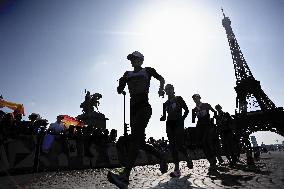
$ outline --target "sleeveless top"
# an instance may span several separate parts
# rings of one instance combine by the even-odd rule
[[[186,105],[182,97],[178,96],[177,95],[174,99],[168,100],[164,103],[164,108],[167,113],[168,113],[167,120],[178,120],[182,118],[182,108]]]
[[[229,125],[232,119],[229,113],[227,112],[221,112],[223,113],[219,113],[215,118],[216,118],[216,123],[220,131],[223,132],[230,131],[230,127]]]
[[[150,80],[150,78],[146,70],[146,68],[144,68],[139,71],[135,73],[134,71],[128,71],[126,76],[127,82],[128,87],[130,95],[133,96],[138,95],[136,94],[147,93],[149,92]]]
[[[197,119],[198,117],[198,122],[206,122],[210,121],[210,117],[209,110],[211,106],[207,103],[203,103],[199,106],[196,106],[195,108]]]

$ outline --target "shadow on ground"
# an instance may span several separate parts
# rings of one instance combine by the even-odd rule
[[[193,184],[189,181],[189,179],[191,175],[190,174],[183,177],[177,178],[172,178],[168,181],[164,183],[160,183],[156,186],[149,189],[173,189],[171,188],[180,189],[185,189],[183,188],[192,189],[205,189],[201,187],[196,187],[191,185]]]
[[[254,177],[255,176],[241,175],[235,175],[227,173],[222,173],[216,172],[214,173],[210,173],[209,177],[214,181],[215,180],[221,180],[221,184],[225,186],[233,187],[234,186],[242,186],[241,182],[245,181],[249,181],[253,179]]]

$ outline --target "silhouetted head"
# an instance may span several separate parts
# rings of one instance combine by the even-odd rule
[[[128,55],[127,58],[127,59],[131,61],[132,67],[139,67],[143,64],[144,58],[143,54],[137,51],[134,51],[134,52]]]
[[[222,109],[221,105],[217,104],[215,107],[215,108],[217,111],[221,111]]]
[[[6,113],[8,114],[4,115],[3,120],[2,120],[4,124],[2,124],[6,126],[7,125],[11,125],[13,123],[14,119],[14,117],[12,113]]]
[[[28,117],[30,121],[35,121],[37,118],[38,120],[39,114],[33,113],[28,116]]]
[[[58,115],[57,118],[57,122],[60,123],[64,118],[64,116],[62,115]]]
[[[149,139],[150,142],[153,142],[154,140],[153,136],[152,138],[151,136]]]
[[[105,135],[108,135],[109,134],[109,130],[107,129],[105,129],[104,132]]]
[[[171,84],[167,84],[165,87],[166,96],[167,95],[174,95],[175,94],[173,85]]]
[[[18,109],[14,110],[13,114],[16,121],[21,121],[22,119],[22,115]]]
[[[117,137],[117,130],[113,129],[112,129],[110,133],[110,135],[114,136],[112,137]]]
[[[198,94],[194,94],[192,97],[194,102],[197,103],[199,103],[201,98],[202,97]]]

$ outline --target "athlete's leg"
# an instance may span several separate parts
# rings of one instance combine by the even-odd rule
[[[152,114],[152,110],[150,105],[142,107],[136,107],[136,109],[135,110],[131,109],[131,113],[130,117],[131,121],[131,134],[128,155],[128,160],[129,160],[125,169],[125,173],[127,177],[129,177],[132,167],[133,167],[142,144],[144,144],[145,140],[145,128],[146,128],[150,118]]]
[[[178,155],[178,151],[176,146],[175,133],[175,126],[176,126],[174,121],[167,121],[166,124],[166,128],[167,136],[169,141],[170,149],[173,159],[174,164],[175,166],[174,170],[179,170],[179,164]]]
[[[193,164],[192,160],[189,155],[185,146],[185,142],[184,140],[185,136],[184,125],[183,121],[179,121],[177,124],[177,126],[175,130],[175,143],[178,151],[182,153],[185,156],[187,163],[188,168],[192,169],[193,168]]]

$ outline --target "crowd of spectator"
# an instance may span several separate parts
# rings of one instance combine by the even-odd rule
[[[26,135],[37,135],[41,134],[43,135],[47,134],[58,135],[62,135],[70,139],[75,139],[83,137],[86,137],[96,144],[115,143],[117,139],[117,130],[113,129],[110,132],[108,129],[96,128],[91,128],[71,125],[67,127],[62,123],[63,116],[59,115],[54,123],[48,124],[48,120],[41,118],[40,114],[33,113],[28,116],[29,120],[28,121],[22,120],[22,115],[16,112],[10,113],[6,113],[0,110],[0,132],[1,142],[8,138],[15,138],[21,134]]]
[[[161,137],[163,138],[157,140],[152,137],[150,137],[147,141],[147,143],[152,145],[157,149],[162,152],[167,152],[169,149],[169,141],[164,139],[164,137]]]
[[[98,147],[104,148],[105,145],[110,143],[117,144],[117,130],[113,129],[110,130],[101,128],[94,128],[70,125],[66,128],[62,121],[63,117],[59,115],[54,123],[49,124],[47,120],[42,118],[39,114],[33,113],[28,116],[29,121],[22,120],[22,115],[16,112],[10,113],[6,113],[0,110],[0,143],[4,143],[8,141],[21,135],[29,135],[42,136],[44,141],[46,135],[51,135],[58,136],[60,139],[65,141],[64,144],[68,144],[67,140],[73,140],[80,141],[86,144],[85,146],[87,154],[90,146],[94,145]],[[169,147],[168,141],[163,138],[157,140],[151,137],[147,141],[147,143],[152,145],[159,150],[164,152],[168,151]]]

